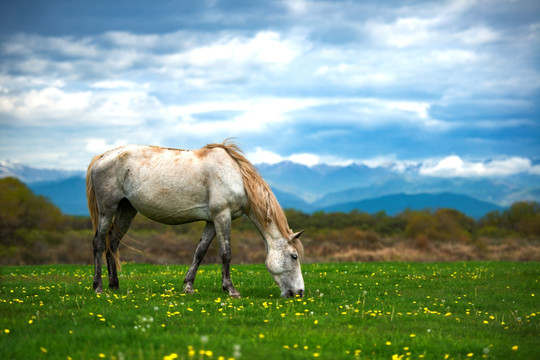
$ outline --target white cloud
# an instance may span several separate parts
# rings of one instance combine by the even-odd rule
[[[287,159],[293,162],[301,164],[310,167],[317,165],[320,163],[320,158],[318,155],[307,153],[302,153],[298,154],[294,154],[288,157]]]
[[[282,156],[273,152],[257,147],[255,151],[247,154],[248,159],[255,164],[274,164],[285,161],[289,161],[295,163],[304,165],[310,167],[317,165],[321,163],[321,159],[318,155],[307,153],[303,153],[293,154],[289,156]]]
[[[71,92],[55,87],[47,87],[40,90],[32,90],[19,94],[0,94],[0,111],[10,114],[20,120],[19,125],[38,125],[51,126],[56,125],[93,124],[110,125],[114,124],[125,125],[133,125],[142,123],[148,117],[157,115],[163,106],[156,98],[149,96],[145,91],[129,90],[121,90],[104,93],[89,91],[79,91]]]
[[[202,44],[197,42],[190,43],[188,47],[167,54],[153,56],[152,60],[158,72],[164,75],[183,80],[189,85],[199,88],[204,88],[212,85],[229,83],[267,75],[271,76],[276,72],[284,71],[290,63],[298,57],[309,46],[302,37],[286,37],[275,31],[261,31],[250,37],[228,34],[222,34],[208,43],[204,43],[209,39],[202,38]]]
[[[127,144],[127,141],[123,140],[117,140],[113,143],[109,143],[104,139],[87,139],[85,148],[87,152],[96,155],[103,153],[107,151]]]
[[[367,32],[375,41],[393,47],[400,48],[406,48],[412,46],[422,45],[432,41],[438,34],[432,29],[441,22],[439,18],[428,18],[408,17],[398,19],[393,23],[384,23],[373,21],[368,21],[365,28]]]
[[[456,34],[456,36],[459,40],[468,45],[480,45],[496,41],[501,38],[501,34],[498,32],[490,28],[482,26],[476,26],[460,33]]]
[[[90,85],[91,87],[101,89],[115,89],[124,88],[128,89],[145,88],[149,88],[149,84],[138,84],[132,81],[124,80],[106,80],[102,81],[96,82]]]
[[[461,66],[464,64],[473,62],[477,60],[478,56],[475,52],[467,50],[457,49],[447,49],[443,50],[436,50],[431,53],[428,58],[433,63],[445,66],[453,65],[457,65]]]
[[[458,156],[452,155],[437,161],[429,161],[423,164],[420,170],[420,174],[428,176],[448,178],[459,177],[482,177],[505,176],[521,173],[529,173],[540,174],[540,166],[532,164],[530,159],[519,157],[511,157],[506,159],[481,162],[467,161],[462,159]]]
[[[85,38],[75,39],[71,37],[50,37],[35,35],[20,34],[12,37],[3,45],[3,50],[6,54],[15,55],[27,55],[35,53],[50,53],[73,57],[85,57],[85,58],[98,56],[99,52],[97,46],[93,44],[91,39]]]
[[[183,132],[194,133],[218,134],[259,132],[266,130],[267,126],[277,123],[287,121],[290,112],[306,108],[320,104],[321,101],[316,99],[288,98],[254,98],[250,100],[242,100],[232,99],[228,101],[203,102],[182,106],[171,106],[166,109],[166,113],[173,119],[178,119],[182,121],[175,126]],[[204,116],[213,113],[222,113],[222,118],[211,120],[204,120]],[[233,115],[227,115],[228,112]]]
[[[250,152],[246,154],[247,158],[254,164],[275,164],[284,161],[284,157],[276,153],[257,147],[254,152]]]
[[[391,84],[395,79],[395,75],[391,73],[377,72],[364,65],[349,64],[345,63],[341,63],[335,66],[329,66],[325,65],[318,67],[314,74],[316,76],[324,77],[334,82],[347,86],[355,87],[374,86],[386,86]]]

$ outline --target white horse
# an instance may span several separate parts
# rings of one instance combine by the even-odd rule
[[[93,241],[95,270],[93,286],[96,293],[102,292],[101,270],[103,253],[106,252],[110,288],[119,289],[117,269],[120,264],[117,253],[120,241],[138,212],[158,222],[168,224],[182,224],[197,221],[206,221],[206,225],[195,253],[193,261],[185,278],[185,292],[192,293],[196,272],[211,242],[217,234],[222,262],[222,288],[233,297],[241,297],[230,279],[230,263],[231,259],[230,240],[231,221],[245,214],[251,219],[261,233],[267,249],[266,267],[280,288],[282,297],[287,297],[304,294],[304,284],[300,266],[299,257],[303,251],[299,238],[302,232],[294,233],[290,230],[284,213],[271,190],[252,164],[243,156],[241,150],[233,143],[226,141],[220,144],[210,144],[200,149],[191,151],[150,146],[127,145],[107,152],[92,159],[86,175],[88,204],[95,233]]]

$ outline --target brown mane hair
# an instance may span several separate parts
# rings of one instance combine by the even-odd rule
[[[242,151],[237,144],[227,139],[223,143],[209,144],[203,148],[208,149],[222,148],[237,162],[240,167],[243,179],[244,187],[246,191],[250,208],[252,209],[259,222],[266,230],[270,223],[274,221],[281,234],[286,238],[290,239],[292,232],[289,226],[285,215],[275,196],[268,185],[264,180],[257,170],[245,157]]]

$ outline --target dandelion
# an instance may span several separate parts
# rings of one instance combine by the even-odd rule
[[[40,347],[40,350],[44,353],[46,354],[48,352],[47,349],[46,349],[42,347]]]
[[[262,339],[266,336],[265,335],[261,333],[260,335],[259,333],[259,338]]]
[[[98,356],[100,358],[105,358],[105,354],[103,353],[99,353]]]
[[[11,333],[10,332],[10,330],[8,329],[4,329],[4,333],[7,334]]]
[[[388,340],[385,344],[388,346],[392,345],[391,344],[390,340],[389,342]]]
[[[467,357],[471,357],[474,356],[474,353],[469,353],[468,352]]]
[[[511,348],[513,351],[517,351],[518,350],[518,346],[516,345]]]
[[[163,357],[163,360],[173,360],[178,358],[178,354],[174,353],[172,353]]]
[[[417,336],[414,334],[410,334],[411,339],[412,338],[415,338]]]

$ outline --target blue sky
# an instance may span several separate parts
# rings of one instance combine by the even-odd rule
[[[496,176],[520,173],[540,174],[540,2],[535,0],[451,1],[157,1],[4,1],[0,6],[0,157],[39,167],[74,169],[84,169],[92,156],[120,144],[135,143],[185,148],[196,148],[234,136],[254,163],[289,160],[309,165],[362,163],[371,166],[387,165],[399,170],[409,165],[420,165],[421,174],[443,177]]]

